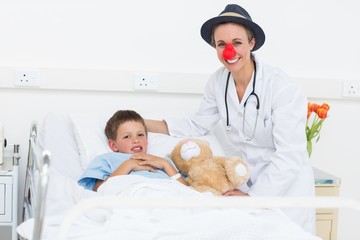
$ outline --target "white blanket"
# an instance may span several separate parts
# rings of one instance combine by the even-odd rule
[[[276,240],[289,239],[314,240],[319,238],[310,235],[288,219],[281,211],[266,209],[200,208],[175,209],[171,208],[128,208],[108,209],[97,208],[88,211],[74,222],[69,233],[69,239],[104,239],[147,240],[151,239],[164,240],[206,240],[230,239],[263,240]],[[84,199],[96,196],[116,196],[121,202],[121,197],[144,197],[144,201],[162,197],[176,197],[197,196],[205,199],[213,197],[210,193],[200,193],[173,180],[153,179],[128,175],[124,176],[112,177],[102,185],[97,193],[84,190],[74,183],[58,186],[62,197],[52,203],[47,215],[44,221],[43,239],[52,239],[58,235],[59,227],[68,209]],[[29,220],[17,227],[20,235],[31,239],[33,221]]]

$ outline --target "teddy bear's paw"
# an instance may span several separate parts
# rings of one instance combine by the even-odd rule
[[[235,167],[235,170],[238,175],[238,176],[242,177],[246,175],[247,173],[247,169],[245,165],[240,163]]]
[[[230,163],[226,166],[226,170],[227,176],[231,184],[235,187],[237,187],[244,183],[248,180],[249,176],[249,170],[246,164],[241,161],[237,160],[234,157]]]

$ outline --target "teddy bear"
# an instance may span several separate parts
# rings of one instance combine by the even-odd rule
[[[232,190],[247,182],[249,178],[250,173],[248,164],[245,161],[238,157],[213,156],[212,151],[207,141],[197,138],[189,138],[179,141],[169,155],[170,159],[171,158],[181,174],[186,176],[186,180],[188,184],[198,191],[203,192],[209,191],[215,195],[221,195],[228,190]]]

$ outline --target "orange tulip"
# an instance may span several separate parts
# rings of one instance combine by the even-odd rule
[[[310,110],[312,112],[317,112],[317,109],[320,108],[320,105],[319,105],[315,103],[310,103],[310,105],[308,105],[308,110]]]
[[[330,107],[327,103],[323,103],[321,106],[321,108],[323,108],[327,110],[327,112],[330,108]]]
[[[326,102],[321,105],[314,103],[308,103],[308,109],[307,116],[306,129],[305,129],[307,140],[307,149],[309,157],[311,156],[312,150],[312,142],[314,138],[316,142],[319,140],[320,136],[320,130],[330,108],[330,107]],[[312,112],[314,112],[314,116],[310,119]]]
[[[309,118],[312,112],[309,110],[308,110],[307,114],[307,118]]]
[[[317,114],[320,119],[325,119],[327,117],[327,113],[328,111],[324,108],[320,108],[317,110]]]

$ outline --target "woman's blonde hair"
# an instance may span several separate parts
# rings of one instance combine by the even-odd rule
[[[212,30],[211,39],[211,46],[214,46],[212,47],[216,48],[214,36],[215,29],[220,25],[222,25],[227,23],[231,23],[233,22],[222,22],[224,23],[220,23],[214,26]],[[254,37],[254,34],[253,33],[249,28],[242,24],[237,23],[233,23],[236,24],[242,26],[245,28],[248,38],[249,43]]]

